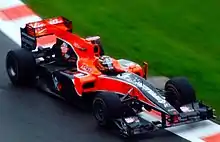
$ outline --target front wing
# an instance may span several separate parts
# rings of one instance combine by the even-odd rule
[[[200,102],[194,102],[196,103],[189,104],[183,107],[188,108],[188,113],[185,109],[185,112],[182,112],[176,115],[171,115],[173,116],[163,113],[165,112],[157,112],[153,114],[152,112],[148,112],[145,110],[142,112],[138,113],[134,116],[127,117],[123,117],[118,119],[113,120],[119,130],[121,135],[124,137],[128,137],[146,133],[158,130],[185,124],[193,123],[209,119],[213,119],[215,118],[213,109],[207,106]],[[143,113],[147,113],[148,115],[155,115],[159,119],[157,120],[149,118],[151,117],[144,117]],[[152,111],[156,112],[153,110],[152,110]]]

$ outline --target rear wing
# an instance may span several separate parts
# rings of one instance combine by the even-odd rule
[[[30,50],[34,50],[36,48],[37,42],[37,38],[44,36],[50,35],[54,34],[59,31],[65,31],[72,32],[72,21],[69,20],[61,16],[59,17],[50,18],[48,19],[44,19],[40,21],[28,23],[24,26],[26,27],[20,29],[21,31],[21,44],[22,48],[26,48]]]

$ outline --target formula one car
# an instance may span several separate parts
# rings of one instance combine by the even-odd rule
[[[72,33],[72,22],[63,17],[57,17],[29,23],[23,28],[21,28],[21,48],[9,51],[6,58],[6,67],[8,75],[12,83],[16,86],[30,85],[35,85],[43,90],[60,97],[70,102],[76,102],[80,99],[91,100],[92,108],[94,116],[100,126],[115,126],[123,136],[130,136],[168,127],[214,118],[213,109],[204,104],[196,99],[195,91],[186,78],[180,77],[176,77],[171,79],[166,82],[164,89],[158,89],[148,81],[148,67],[147,62],[142,66],[132,61],[124,59],[115,59],[109,56],[105,55],[99,36],[93,36],[84,38]],[[47,47],[39,46],[38,40],[49,36],[53,36],[55,42],[51,46]],[[149,114],[156,114],[159,120],[152,120],[144,118],[142,113]]]

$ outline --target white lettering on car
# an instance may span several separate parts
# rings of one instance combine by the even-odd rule
[[[29,25],[34,28],[38,28],[43,27],[46,25],[44,23],[36,22],[32,23]]]
[[[80,67],[80,68],[85,71],[88,72],[92,72],[92,69],[88,66],[84,64]]]
[[[57,19],[51,19],[47,22],[52,25],[58,24],[63,22],[63,21],[56,18]]]
[[[164,107],[170,107],[170,104],[164,99],[159,95],[151,89],[138,78],[136,77],[131,77],[129,76],[133,74],[126,73],[122,75],[118,75],[117,77],[125,80],[128,81],[128,82],[133,84],[142,89],[152,96],[154,98],[160,103],[164,105]]]

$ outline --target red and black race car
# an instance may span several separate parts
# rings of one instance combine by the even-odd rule
[[[207,106],[196,99],[195,91],[186,78],[178,77],[173,78],[167,81],[163,90],[157,88],[149,82],[147,78],[148,69],[147,62],[142,66],[134,62],[124,59],[115,59],[109,56],[105,55],[99,36],[95,36],[83,38],[77,35],[72,33],[72,22],[63,17],[62,16],[26,24],[25,28],[21,28],[21,49],[9,50],[6,60],[6,67],[8,75],[12,83],[16,86],[35,85],[45,91],[60,97],[69,102],[77,102],[80,100],[90,100],[94,116],[100,126],[105,126],[114,124],[120,131],[123,136],[129,136],[168,127],[214,118],[213,109]],[[38,41],[49,36],[53,36],[54,40],[54,44],[49,47],[38,46]],[[152,121],[144,118],[139,114],[144,113],[149,113],[153,112],[160,116],[161,121]]]

